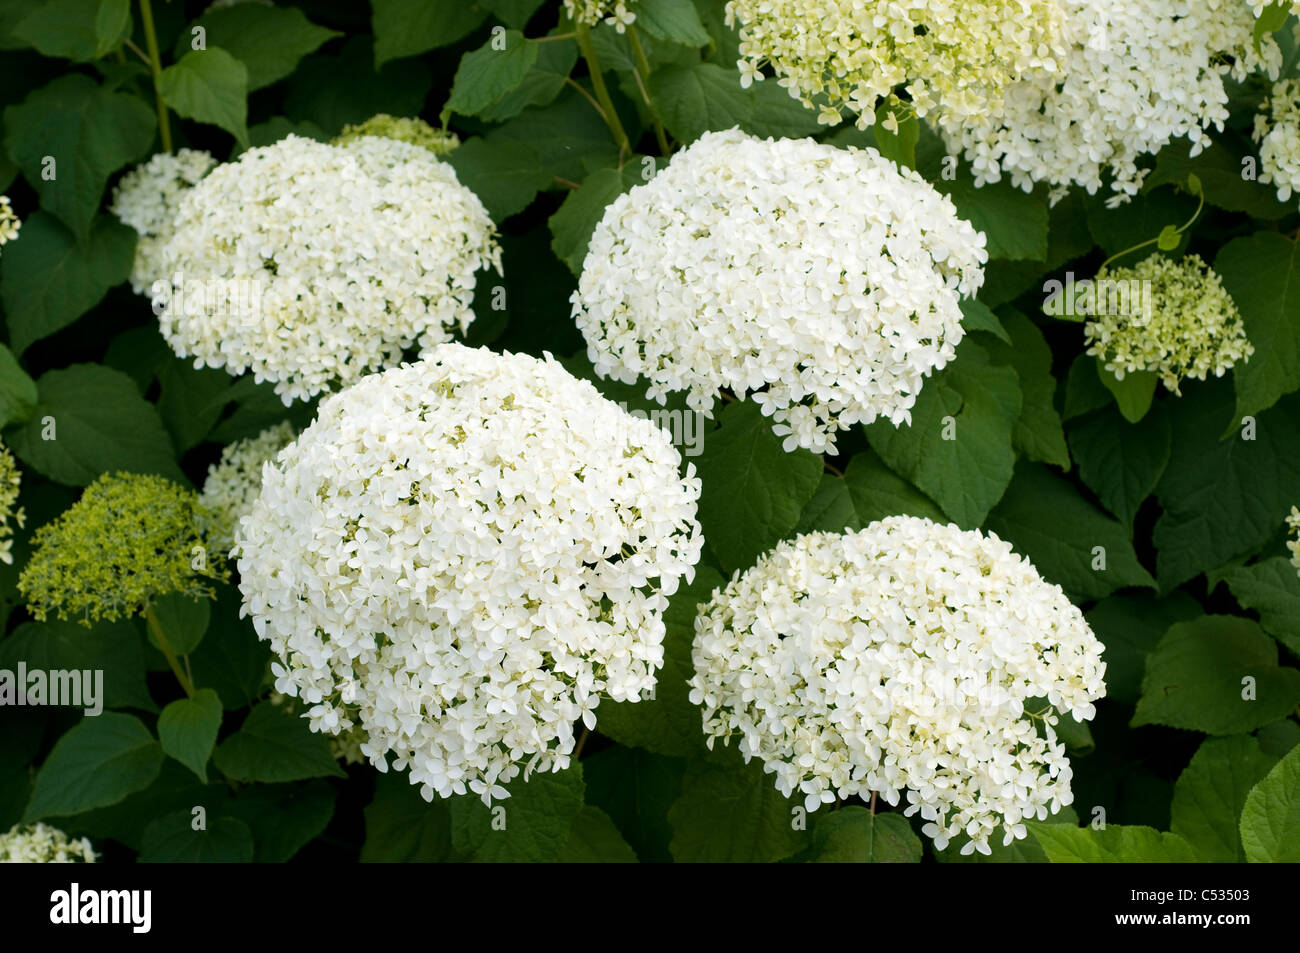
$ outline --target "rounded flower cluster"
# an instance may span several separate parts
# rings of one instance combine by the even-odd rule
[[[10,565],[14,564],[12,553],[14,527],[22,528],[25,520],[25,514],[22,507],[17,506],[21,480],[20,472],[9,448],[0,441],[0,562]]]
[[[121,221],[135,230],[138,236],[130,281],[136,294],[148,293],[165,275],[162,259],[163,250],[170,241],[180,196],[197,184],[217,163],[208,152],[182,148],[176,154],[160,153],[125,174],[114,189],[111,211]]]
[[[576,23],[594,26],[603,22],[615,28],[619,33],[623,33],[628,25],[635,21],[635,13],[629,10],[628,0],[563,0],[566,15]]]
[[[742,86],[763,78],[760,69],[770,63],[784,88],[809,108],[819,109],[822,123],[838,124],[845,108],[857,114],[862,129],[873,124],[877,102],[903,85],[916,114],[959,125],[969,119],[980,120],[999,110],[1003,89],[1025,72],[1054,75],[1065,52],[1060,36],[1062,19],[1059,0],[789,0],[730,0],[726,8],[726,25],[739,24]]]
[[[1261,103],[1261,113],[1256,116],[1253,137],[1258,142],[1261,168],[1259,182],[1276,185],[1279,200],[1284,202],[1290,200],[1294,192],[1300,191],[1300,80],[1287,79],[1275,84],[1269,97]]]
[[[574,297],[574,315],[598,374],[628,383],[646,377],[649,396],[664,402],[669,391],[686,390],[690,407],[709,414],[719,388],[730,388],[742,399],[750,390],[789,450],[799,445],[819,452],[834,447],[836,431],[883,416],[898,424],[906,420],[926,375],[950,361],[963,334],[959,298],[975,294],[983,279],[985,237],[957,216],[953,203],[911,170],[901,170],[874,150],[842,149],[805,140],[760,140],[734,130],[707,134],[672,158],[664,171],[609,204],[593,235]]]
[[[372,375],[321,402],[316,420],[265,469],[260,495],[237,533],[236,545],[245,612],[273,649],[277,691],[304,700],[313,729],[337,736],[358,728],[362,752],[380,770],[405,768],[426,799],[472,791],[486,800],[508,796],[502,786],[520,773],[564,769],[574,748],[574,720],[592,727],[600,699],[635,700],[653,686],[663,661],[663,609],[682,576],[690,580],[703,543],[695,517],[700,485],[691,466],[680,476],[681,459],[665,431],[626,412],[553,361],[446,344],[419,363]]]
[[[0,195],[0,247],[17,238],[21,225],[21,221],[13,210],[10,200],[7,195]]]
[[[213,581],[227,578],[226,570],[207,558],[208,546],[197,525],[197,494],[155,474],[105,474],[86,488],[77,503],[32,534],[33,553],[16,583],[34,617],[43,622],[51,612],[60,618],[85,623],[129,617],[141,613],[154,598],[176,592],[193,597],[213,597]]]
[[[1296,534],[1296,539],[1287,541],[1287,547],[1291,554],[1291,561],[1300,575],[1300,508],[1293,506],[1287,518],[1288,530]]]
[[[371,135],[335,147],[292,135],[270,146],[248,150],[233,162],[219,166],[182,198],[173,234],[162,255],[163,273],[172,281],[160,318],[161,332],[178,355],[195,358],[196,366],[224,367],[234,375],[251,369],[257,381],[271,381],[286,404],[350,383],[375,370],[400,362],[406,349],[418,347],[422,353],[469,327],[476,272],[490,265],[501,268],[493,223],[478,198],[458,181],[453,169],[420,146]]]
[[[368,136],[380,137],[400,141],[423,148],[435,155],[447,154],[459,146],[460,140],[452,131],[437,129],[417,118],[400,118],[385,114],[378,114],[359,124],[346,125],[338,137],[333,140],[334,145],[344,145]]]
[[[1261,65],[1275,75],[1282,57],[1275,41],[1267,36],[1256,51],[1253,41],[1254,16],[1241,0],[1127,0],[1123,4],[1096,0],[1061,0],[1065,10],[1065,36],[1070,43],[1061,72],[1032,71],[1007,87],[1000,110],[956,124],[939,124],[950,152],[964,154],[978,185],[998,181],[1005,175],[1028,192],[1036,182],[1049,183],[1053,202],[1076,183],[1095,195],[1109,169],[1112,207],[1136,195],[1148,170],[1138,168],[1138,160],[1183,137],[1194,156],[1210,143],[1208,128],[1222,129],[1229,112],[1225,74],[1239,80]]]
[[[1106,369],[1122,380],[1125,374],[1136,371],[1155,372],[1170,392],[1180,394],[1180,381],[1186,378],[1204,380],[1210,372],[1219,377],[1238,362],[1248,360],[1255,350],[1246,337],[1241,315],[1217,273],[1195,254],[1176,260],[1157,253],[1128,268],[1104,269],[1097,274],[1095,286],[1132,289],[1127,297],[1106,295],[1107,300],[1128,303],[1103,309],[1105,313],[1090,314],[1084,328],[1088,354],[1101,358]]]
[[[1025,836],[1024,819],[1043,818],[1071,802],[1071,768],[1054,730],[1058,713],[1089,720],[1104,690],[1102,650],[1079,609],[998,537],[896,515],[849,534],[812,533],[780,544],[701,607],[696,621],[690,699],[701,706],[708,741],[735,737],[746,760],[758,756],[784,795],[801,794],[809,811],[838,799],[875,792],[895,806],[906,789],[908,815],[920,812],[939,850],[964,833],[971,840],[962,850],[988,852],[987,840],[1001,824],[1006,843]]]
[[[62,831],[39,822],[33,825],[16,825],[0,837],[0,863],[94,863],[97,857],[88,838],[73,840]]]
[[[225,554],[230,552],[240,520],[249,513],[260,489],[264,465],[294,439],[294,427],[289,422],[282,422],[250,438],[233,442],[224,448],[219,461],[210,466],[199,497],[200,509],[199,525],[205,532],[211,544]]]

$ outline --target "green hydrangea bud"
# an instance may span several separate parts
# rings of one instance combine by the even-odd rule
[[[216,595],[211,582],[229,578],[222,559],[209,560],[207,543],[198,525],[199,507],[197,494],[157,475],[105,474],[87,487],[79,501],[32,536],[33,555],[19,577],[18,587],[34,616],[43,622],[50,613],[86,624],[138,615],[157,597],[177,593],[193,598]]]
[[[0,441],[0,562],[11,565],[13,561],[12,552],[14,525],[21,529],[24,523],[24,510],[16,505],[18,500],[20,484],[20,472],[9,449]]]
[[[393,139],[424,148],[436,155],[445,155],[461,144],[459,138],[450,131],[436,129],[420,119],[394,117],[388,114],[378,114],[359,124],[345,126],[342,132],[331,143],[335,145],[343,145],[366,136],[372,136]]]

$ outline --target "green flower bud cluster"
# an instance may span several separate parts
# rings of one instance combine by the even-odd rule
[[[20,529],[24,523],[24,510],[17,506],[20,484],[20,472],[9,449],[0,441],[0,562],[12,565],[13,523]]]
[[[1289,531],[1296,535],[1296,539],[1287,541],[1287,546],[1291,556],[1291,562],[1300,575],[1300,508],[1293,506],[1286,520]]]
[[[223,559],[210,560],[205,536],[198,527],[199,505],[197,494],[160,476],[120,473],[103,475],[86,488],[80,500],[53,521],[37,530],[32,537],[33,553],[17,584],[33,615],[42,622],[52,613],[61,619],[90,623],[139,615],[157,597],[177,593],[193,598],[216,595],[212,582],[229,578]]]
[[[378,114],[361,123],[345,126],[342,132],[332,141],[332,145],[343,145],[367,136],[381,137],[400,141],[426,149],[435,155],[445,155],[461,144],[459,138],[451,131],[436,129],[419,118],[400,118],[385,114]]]
[[[9,197],[0,194],[0,246],[17,238],[21,222],[12,209]]]

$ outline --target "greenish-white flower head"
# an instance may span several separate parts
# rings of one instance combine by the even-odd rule
[[[1262,101],[1260,113],[1256,115],[1253,133],[1255,141],[1259,143],[1260,171],[1259,182],[1276,186],[1279,201],[1287,202],[1295,192],[1300,191],[1300,80],[1286,79],[1275,84],[1269,96]]]
[[[20,472],[10,450],[0,441],[0,562],[12,565],[13,561],[12,552],[14,529],[24,526],[24,510],[17,505],[21,479]]]
[[[1079,608],[998,537],[914,517],[897,515],[845,534],[811,533],[779,544],[702,605],[696,618],[690,700],[701,707],[708,744],[735,739],[746,761],[757,756],[783,796],[800,796],[810,811],[841,798],[876,794],[894,806],[906,795],[906,815],[921,813],[925,832],[942,851],[953,838],[969,837],[962,851],[989,853],[988,840],[1001,826],[1005,844],[1026,836],[1025,820],[1043,819],[1072,802],[1070,763],[1054,729],[1060,718],[1091,719],[1104,692],[1102,650]]]
[[[613,27],[617,32],[622,33],[635,21],[635,2],[630,4],[625,0],[564,0],[565,13],[576,23],[593,26],[603,22]]]
[[[420,119],[396,117],[386,114],[378,114],[361,123],[346,125],[342,131],[331,143],[338,145],[343,145],[367,136],[372,136],[400,141],[423,148],[436,155],[448,154],[460,145],[460,138],[448,130],[437,129]]]
[[[88,838],[74,840],[61,830],[39,822],[33,825],[16,825],[0,837],[0,863],[94,863],[97,857]]]
[[[253,437],[233,442],[224,448],[219,461],[210,467],[200,494],[200,526],[207,534],[211,544],[223,553],[230,553],[239,523],[250,511],[260,489],[264,465],[294,439],[294,428],[289,422],[282,422]]]
[[[52,616],[89,625],[100,620],[114,620],[141,614],[155,598],[175,593],[193,597],[214,597],[214,583],[229,577],[222,560],[210,558],[211,547],[198,526],[198,494],[157,475],[118,473],[103,475],[86,488],[78,502],[32,535],[33,554],[18,578],[18,587],[34,616],[41,622]]]
[[[1102,269],[1094,282],[1100,287],[1109,282],[1142,289],[1142,294],[1129,296],[1127,307],[1089,316],[1084,329],[1089,354],[1101,358],[1105,367],[1119,379],[1134,371],[1155,372],[1170,392],[1179,395],[1181,381],[1188,378],[1203,380],[1210,374],[1220,376],[1237,363],[1247,360],[1255,350],[1246,336],[1240,313],[1217,273],[1195,254],[1177,260],[1155,253],[1131,268]]]
[[[1003,92],[1009,83],[1028,72],[1055,74],[1064,53],[1061,31],[1062,12],[1057,0],[733,0],[726,7],[727,25],[739,24],[742,86],[763,78],[761,68],[770,64],[785,89],[810,108],[819,109],[822,122],[839,123],[843,109],[855,114],[862,129],[873,123],[878,102],[902,85],[916,114],[955,124],[1000,112]]]
[[[17,238],[21,225],[21,221],[13,210],[10,200],[7,195],[0,195],[0,247]]]
[[[1293,506],[1287,518],[1288,530],[1295,534],[1296,538],[1287,541],[1287,546],[1291,556],[1291,561],[1300,575],[1300,508]]]

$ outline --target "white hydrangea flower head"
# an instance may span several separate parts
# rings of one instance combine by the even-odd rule
[[[771,64],[782,87],[809,108],[817,109],[822,123],[838,124],[845,109],[856,114],[860,129],[873,125],[877,103],[902,85],[916,114],[959,125],[969,119],[982,120],[999,110],[1002,92],[1011,81],[1028,72],[1055,74],[1066,52],[1061,37],[1063,16],[1059,0],[772,0],[730,0],[726,7],[726,25],[739,25],[742,87],[762,78],[761,67]]]
[[[576,719],[592,728],[600,699],[634,701],[653,686],[663,661],[663,610],[682,577],[690,580],[703,543],[695,516],[701,483],[660,428],[628,413],[553,361],[446,344],[433,349],[426,360],[370,376],[321,402],[316,420],[264,470],[260,494],[236,535],[244,611],[273,649],[277,690],[304,701],[312,729],[334,735],[362,731],[361,750],[375,767],[405,769],[427,800],[472,791],[490,804],[520,772],[561,770],[570,763]]]
[[[500,252],[493,223],[479,199],[457,179],[454,169],[422,147],[388,138],[368,136],[335,146],[292,135],[270,146],[248,150],[236,160],[218,167],[182,197],[172,240],[164,247],[163,272],[172,282],[159,318],[162,334],[180,357],[194,357],[196,366],[225,367],[232,375],[251,370],[258,382],[271,381],[286,404],[350,384],[368,373],[400,362],[406,349],[417,348],[421,355],[469,327],[477,271],[492,266],[500,273]]]
[[[1286,520],[1289,531],[1296,534],[1296,539],[1287,541],[1287,546],[1291,556],[1291,562],[1300,575],[1300,508],[1293,506]]]
[[[619,33],[625,32],[627,26],[635,21],[635,14],[629,7],[627,0],[564,0],[565,14],[576,23],[593,26],[603,22],[613,27]]]
[[[1007,176],[1013,184],[1029,192],[1037,182],[1047,183],[1054,203],[1074,184],[1095,195],[1109,174],[1110,206],[1126,203],[1138,191],[1148,170],[1138,168],[1138,160],[1179,139],[1187,139],[1193,156],[1211,143],[1207,129],[1222,129],[1229,112],[1225,76],[1240,80],[1259,66],[1276,76],[1282,53],[1271,36],[1264,39],[1256,51],[1253,41],[1254,15],[1240,0],[1063,0],[1068,48],[1062,72],[1030,71],[1006,88],[1001,110],[957,124],[938,124],[950,152],[966,158],[977,184],[996,182]]]
[[[1107,313],[1089,315],[1084,326],[1087,354],[1100,357],[1106,369],[1122,380],[1125,374],[1137,371],[1156,372],[1168,391],[1180,395],[1180,382],[1187,378],[1203,380],[1212,372],[1217,377],[1255,352],[1246,336],[1240,312],[1222,283],[1220,276],[1195,254],[1176,260],[1155,252],[1135,266],[1099,270],[1095,285],[1113,282],[1143,291],[1131,297],[1129,307],[1107,309]]]
[[[182,149],[175,154],[159,153],[123,175],[114,189],[110,210],[124,224],[134,229],[138,235],[130,281],[135,294],[144,294],[164,278],[163,249],[171,241],[174,219],[181,196],[199,182],[218,162],[206,151]]]
[[[218,462],[210,466],[199,497],[200,504],[199,521],[206,538],[223,553],[229,553],[234,543],[235,531],[241,519],[249,513],[260,489],[264,465],[295,438],[293,425],[285,421],[264,430],[256,436],[231,443],[224,448]]]
[[[1262,102],[1261,111],[1255,118],[1253,137],[1259,145],[1260,167],[1259,182],[1266,184],[1275,184],[1279,201],[1288,202],[1294,193],[1300,190],[1300,80],[1288,79],[1275,83],[1269,97]]]
[[[908,816],[919,812],[938,850],[965,834],[970,839],[961,852],[989,852],[988,840],[1001,825],[1006,845],[1026,835],[1023,820],[1045,818],[1071,802],[1071,767],[1054,729],[1059,714],[1090,720],[1104,691],[1102,649],[1079,609],[1000,538],[908,516],[894,516],[847,534],[813,533],[780,543],[701,606],[696,620],[690,700],[701,706],[708,743],[734,738],[746,760],[758,757],[784,796],[801,795],[808,811],[841,798],[876,793],[893,806],[906,794]]]
[[[16,825],[0,837],[0,863],[94,863],[97,857],[88,838],[73,840],[60,830],[39,822],[33,825]]]
[[[17,505],[20,491],[21,475],[10,449],[0,440],[0,562],[9,565],[13,565],[12,547],[15,527],[22,528],[25,522],[25,513],[23,508]]]
[[[750,391],[790,450],[797,446],[820,452],[834,448],[837,431],[884,416],[897,425],[910,419],[910,410],[926,376],[951,360],[963,335],[959,300],[975,294],[983,280],[985,236],[957,216],[953,203],[910,169],[900,169],[873,149],[841,149],[807,140],[757,139],[736,129],[706,134],[673,157],[662,172],[609,204],[594,231],[572,306],[597,373],[629,384],[645,377],[649,396],[664,403],[668,392],[685,390],[690,407],[709,415],[720,388],[730,388],[741,399]]]
[[[0,247],[17,238],[21,225],[21,221],[13,210],[10,199],[7,195],[0,195]]]

